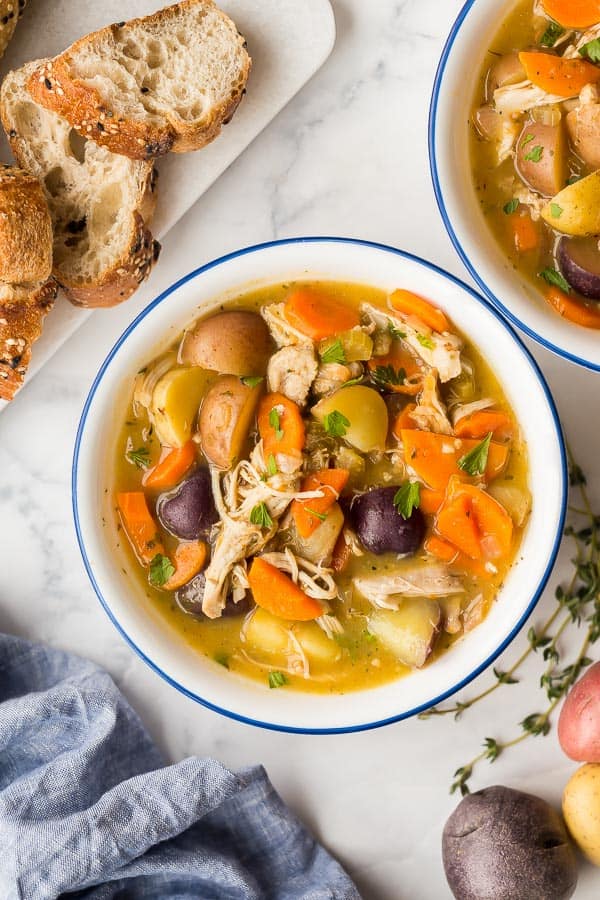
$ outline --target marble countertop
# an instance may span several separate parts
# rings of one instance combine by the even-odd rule
[[[333,0],[338,32],[337,46],[323,69],[165,239],[162,259],[150,281],[128,305],[94,315],[0,417],[0,629],[78,652],[106,666],[140,713],[169,760],[192,754],[214,755],[233,768],[262,761],[280,793],[352,873],[364,897],[370,900],[439,900],[449,896],[440,860],[440,829],[457,800],[447,794],[452,771],[476,753],[484,736],[511,737],[520,716],[541,706],[535,668],[518,688],[505,688],[457,724],[448,719],[412,720],[364,734],[326,737],[294,736],[266,732],[222,718],[182,696],[152,673],[123,642],[99,606],[85,574],[76,543],[70,507],[70,472],[73,443],[81,408],[96,370],[117,336],[140,308],[188,270],[237,247],[281,237],[311,234],[341,234],[389,243],[424,256],[468,281],[466,273],[454,252],[437,213],[427,166],[427,116],[431,84],[443,42],[462,0]],[[600,504],[598,425],[600,418],[600,378],[532,347],[551,385],[576,457],[587,472],[593,497]],[[472,786],[501,783],[536,792],[556,804],[574,765],[565,759],[553,735],[531,740],[479,772]],[[567,547],[533,619],[539,620],[553,605],[554,586],[569,572]],[[583,866],[576,900],[598,897],[599,874]],[[522,635],[498,664],[505,668],[523,646]],[[485,674],[465,694],[490,683]]]

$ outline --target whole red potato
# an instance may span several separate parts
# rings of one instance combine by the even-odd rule
[[[591,666],[569,692],[562,707],[558,725],[558,735],[561,747],[567,756],[576,761],[591,763],[600,763],[600,661]]]

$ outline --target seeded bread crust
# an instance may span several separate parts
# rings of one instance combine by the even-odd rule
[[[18,21],[25,8],[27,0],[0,0],[0,56],[4,55],[8,44],[14,33]]]
[[[79,40],[57,57],[44,63],[30,77],[27,88],[36,102],[66,118],[76,131],[113,151],[135,159],[151,159],[170,152],[185,152],[199,149],[212,141],[233,115],[243,96],[251,65],[244,37],[239,34],[233,22],[210,0],[183,0],[152,15],[109,26]],[[193,74],[186,86],[178,85],[176,77],[166,78],[165,67],[176,49],[183,54],[197,53],[196,68],[207,67],[206,57],[221,52],[227,55],[227,89],[205,109],[193,112],[212,88],[205,73],[205,82],[198,74],[198,90],[175,108],[175,98],[193,85]],[[207,16],[213,24],[206,31],[205,42],[212,40],[210,47],[204,47],[204,57],[194,42],[194,28],[199,29]],[[94,69],[83,78],[78,69],[82,58],[87,59],[94,54]],[[148,56],[148,46],[154,47],[163,60],[159,68]],[[116,74],[127,86],[115,86]],[[213,35],[218,27],[220,42]],[[169,94],[170,106],[163,96]]]
[[[54,304],[58,286],[54,279],[50,279],[46,282],[36,284],[0,285],[0,399],[10,402],[23,383],[28,366],[30,362],[32,345],[40,336],[44,319]]]
[[[11,283],[47,281],[52,272],[52,254],[53,236],[51,219],[46,198],[38,180],[22,169],[12,166],[0,166],[0,282]]]

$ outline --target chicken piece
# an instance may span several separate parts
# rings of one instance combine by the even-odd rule
[[[260,551],[271,537],[271,531],[265,532],[260,527],[245,521],[229,520],[223,524],[216,541],[209,566],[205,571],[205,586],[202,604],[202,611],[208,618],[219,618],[225,606],[232,569],[245,558]]]
[[[267,371],[267,379],[269,391],[281,393],[300,406],[305,405],[311,386],[317,374],[318,366],[313,346],[285,346],[275,353],[269,361]]]
[[[584,86],[579,96],[580,104],[566,116],[567,129],[574,149],[585,164],[594,170],[600,168],[600,92],[597,85],[589,85]]]
[[[453,435],[453,428],[448,418],[446,410],[440,396],[437,371],[431,369],[425,377],[423,383],[423,389],[419,396],[417,406],[410,414],[412,419],[419,429],[442,434]]]
[[[285,305],[283,302],[278,304],[272,304],[265,306],[261,309],[261,314],[268,326],[272,336],[279,348],[290,346],[300,346],[313,348],[314,344],[311,338],[304,334],[289,323],[286,318],[285,313]]]
[[[445,566],[432,565],[416,567],[411,571],[405,571],[401,574],[392,574],[357,577],[353,579],[353,587],[375,606],[388,609],[398,609],[403,597],[420,597],[437,598],[464,593],[464,587],[460,578],[449,573]]]
[[[544,198],[530,190],[527,186],[520,182],[512,192],[512,196],[521,203],[529,207],[529,211],[532,221],[537,222],[541,217],[541,213],[547,202]]]
[[[363,373],[363,369],[361,363],[357,362],[347,364],[331,363],[320,364],[313,387],[314,393],[318,396],[324,396],[333,393],[350,380],[360,377]]]
[[[519,115],[538,106],[562,103],[567,98],[550,94],[526,79],[516,84],[510,84],[497,88],[493,93],[495,111],[508,118]],[[578,96],[575,92],[572,96]]]

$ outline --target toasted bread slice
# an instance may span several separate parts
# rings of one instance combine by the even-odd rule
[[[57,57],[46,62],[31,74],[28,84],[29,92],[37,102],[67,119],[78,132],[115,152],[137,159],[149,159],[172,151],[181,152],[199,149],[214,139],[233,114],[243,96],[251,65],[244,40],[229,17],[210,0],[184,0],[149,16],[106,27],[79,40]]]
[[[34,284],[0,285],[0,399],[10,401],[23,383],[27,368],[30,362],[32,345],[40,336],[44,319],[54,303],[58,287],[53,278],[46,282]]]
[[[10,283],[47,281],[52,272],[52,252],[53,240],[52,223],[47,201],[39,182],[29,173],[17,167],[0,164],[0,282]]]
[[[4,54],[5,50],[14,33],[18,21],[26,5],[27,0],[0,0],[0,57]]]
[[[28,80],[39,63],[33,62],[7,75],[0,90],[0,114],[14,154],[19,164],[41,182],[47,197],[54,228],[54,275],[73,303],[89,307],[112,306],[128,298],[149,273],[159,254],[160,246],[153,238],[147,226],[155,205],[155,175],[152,163],[128,159],[79,136],[63,118],[35,103],[25,88]]]

